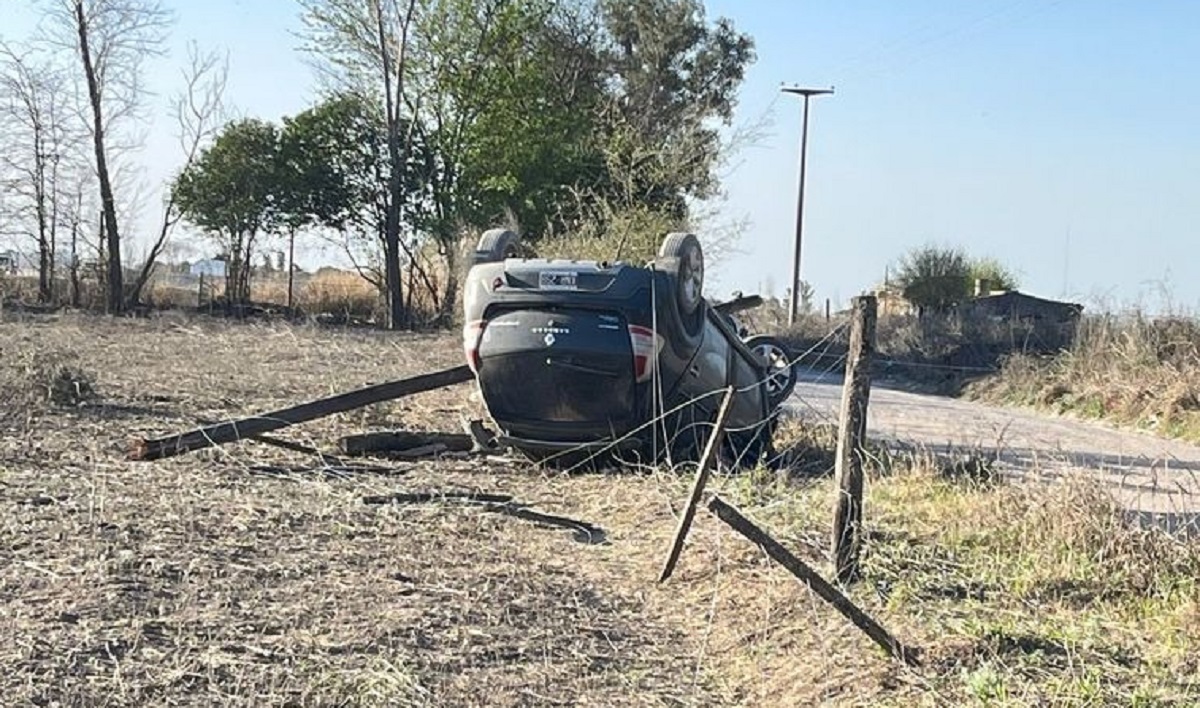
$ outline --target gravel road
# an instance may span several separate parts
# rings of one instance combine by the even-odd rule
[[[997,460],[1006,474],[1052,478],[1080,470],[1108,484],[1124,507],[1140,521],[1169,529],[1200,534],[1200,446],[1093,422],[906,391],[896,384],[876,382],[871,391],[868,419],[869,436],[896,445],[914,446],[938,453],[973,454]],[[798,415],[813,420],[836,420],[841,398],[841,376],[804,371],[789,407]]]

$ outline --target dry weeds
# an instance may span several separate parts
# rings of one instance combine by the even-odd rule
[[[998,375],[977,382],[968,391],[975,398],[1029,406],[1105,420],[1146,429],[1164,435],[1200,442],[1200,326],[1194,318],[1172,317],[1153,319],[1136,314],[1129,316],[1100,316],[1085,318],[1072,348],[1052,358],[1011,357]]]
[[[674,578],[662,588],[653,583],[688,485],[686,475],[664,472],[562,475],[511,462],[456,459],[387,465],[388,472],[342,475],[299,469],[312,460],[251,443],[149,464],[122,460],[127,437],[189,428],[199,418],[228,418],[458,362],[454,338],[208,321],[171,316],[139,321],[67,316],[1,322],[1,370],[16,384],[28,377],[10,363],[70,353],[94,383],[96,398],[68,407],[28,400],[18,424],[0,423],[0,588],[1,606],[0,692],[11,704],[110,705],[902,705],[1195,703],[1200,607],[1195,590],[1196,548],[1126,529],[1098,500],[1069,491],[1000,485],[977,487],[919,471],[878,476],[869,484],[867,581],[853,590],[854,598],[901,638],[927,648],[925,669],[901,669],[758,550],[701,513]],[[798,552],[823,568],[831,488],[815,465],[801,478],[763,472],[716,479],[713,486]],[[458,416],[480,413],[466,386],[295,427],[283,434],[317,446],[369,427],[459,428]],[[604,543],[585,543],[580,534],[460,502],[376,506],[362,503],[365,494],[480,491],[507,494],[537,510],[602,527]],[[828,433],[799,430],[801,447],[819,446]],[[796,460],[822,459],[795,448]]]

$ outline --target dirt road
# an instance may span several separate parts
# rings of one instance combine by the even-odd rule
[[[1128,430],[1119,430],[1101,423],[1052,416],[1028,410],[995,407],[967,401],[904,391],[897,385],[877,382],[872,389],[868,417],[870,436],[897,445],[913,446],[939,453],[972,454],[998,463],[1005,472],[1015,475],[1057,477],[1080,469],[1111,485],[1115,496],[1141,521],[1200,534],[1200,446]],[[836,420],[841,397],[841,374],[803,373],[790,407],[800,415],[813,420]]]

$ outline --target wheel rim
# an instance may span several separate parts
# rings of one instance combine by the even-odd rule
[[[767,363],[768,369],[768,375],[765,382],[765,386],[769,396],[773,399],[777,398],[786,390],[791,378],[791,364],[787,352],[781,347],[773,343],[762,343],[754,347],[753,351]]]

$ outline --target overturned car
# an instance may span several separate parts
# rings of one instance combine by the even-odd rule
[[[762,302],[754,296],[715,306],[702,296],[705,259],[695,234],[668,234],[654,260],[642,267],[626,263],[521,258],[515,232],[494,229],[481,236],[464,287],[464,351],[490,416],[501,431],[500,442],[540,461],[576,460],[610,454],[626,460],[693,460],[698,457],[728,386],[736,390],[726,422],[723,453],[740,465],[753,464],[769,453],[778,410],[796,385],[796,374],[785,346],[772,336],[748,336],[733,313]]]

